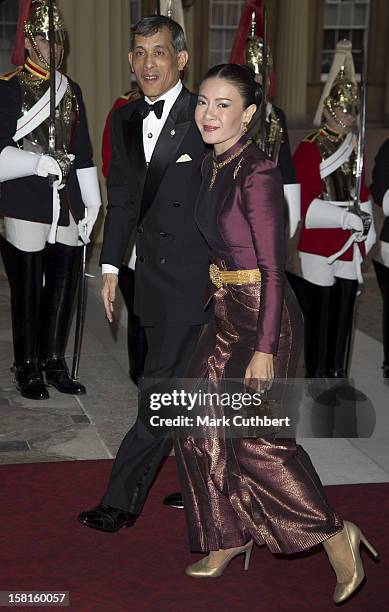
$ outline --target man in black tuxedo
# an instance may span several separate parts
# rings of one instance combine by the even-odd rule
[[[144,379],[183,378],[206,316],[202,302],[208,277],[208,253],[206,244],[195,223],[194,207],[201,180],[200,167],[205,148],[194,121],[194,114],[197,98],[183,87],[180,78],[188,59],[183,29],[176,23],[163,15],[143,18],[134,28],[129,59],[139,85],[145,96],[113,112],[111,132],[112,158],[108,184],[108,207],[101,258],[103,277],[102,295],[107,316],[111,322],[117,284],[117,273],[133,232],[136,232],[135,310],[145,331],[148,347],[144,369]],[[164,456],[171,448],[171,438],[153,438],[139,419],[124,438],[114,463],[107,492],[98,506],[81,514],[78,521],[87,526],[106,531],[117,531],[120,527],[132,525],[143,506],[148,492]]]
[[[376,157],[372,177],[371,191],[376,204],[382,207],[385,219],[380,236],[380,256],[373,261],[377,279],[383,299],[383,315],[382,319],[383,327],[383,341],[384,361],[382,366],[384,381],[389,386],[389,139],[387,139],[380,148]]]

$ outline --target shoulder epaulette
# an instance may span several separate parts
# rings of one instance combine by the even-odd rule
[[[136,96],[140,96],[140,92],[138,88],[136,88],[120,96],[121,99],[129,101],[128,100],[131,98]]]
[[[0,80],[7,81],[11,80],[14,76],[15,76],[22,70],[23,66],[18,66],[15,70],[2,74],[0,74]]]
[[[319,132],[320,131],[315,131],[310,133],[302,140],[308,142],[313,142],[317,139]]]

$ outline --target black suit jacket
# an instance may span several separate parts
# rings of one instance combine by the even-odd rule
[[[47,178],[35,176],[30,176],[0,183],[0,214],[10,217],[48,224],[52,222],[52,191]],[[93,166],[92,152],[81,89],[76,83],[69,79],[70,85],[77,99],[78,109],[78,115],[75,119],[73,130],[72,144],[69,153],[75,154],[75,160],[66,182],[65,188],[60,191],[60,201],[61,209],[59,221],[59,225],[69,226],[69,209],[77,222],[83,218],[85,207],[82,199],[77,177],[76,170]],[[6,146],[16,146],[13,137],[16,131],[17,121],[21,115],[22,99],[22,92],[18,77],[16,75],[8,81],[0,81],[0,153]]]
[[[148,168],[144,157],[142,121],[138,111],[140,99],[114,111],[112,119],[111,130],[112,157],[108,182],[108,205],[100,263],[111,264],[119,268],[134,232],[136,239],[137,259],[135,277],[135,311],[140,317],[142,325],[200,325],[208,318],[203,309],[203,300],[208,274],[208,248],[194,221],[194,207],[201,183],[200,165],[205,151],[205,147],[194,121],[194,113],[197,97],[183,88],[171,110],[157,142]],[[176,163],[184,155],[192,160]]]
[[[373,198],[376,204],[382,207],[383,198],[386,192],[389,188],[389,139],[387,139],[381,147],[375,159],[375,163],[372,175],[373,181],[371,187]],[[389,242],[389,217],[386,217],[383,226],[380,236],[381,241]]]

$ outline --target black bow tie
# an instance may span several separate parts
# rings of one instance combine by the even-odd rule
[[[149,104],[144,100],[139,107],[139,113],[143,120],[148,116],[151,111],[153,111],[158,119],[161,119],[163,113],[163,109],[165,101],[161,99],[153,104]]]

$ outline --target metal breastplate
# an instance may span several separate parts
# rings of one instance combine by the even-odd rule
[[[353,151],[348,160],[322,181],[323,188],[322,193],[322,198],[331,201],[348,201],[352,200],[352,195],[354,191],[355,185],[356,155]],[[335,140],[322,129],[316,139],[316,143],[323,159],[326,159],[336,152],[343,142],[344,138]]]
[[[56,109],[56,150],[66,153],[71,151],[73,127],[76,121],[78,108],[77,100],[69,83],[65,94]],[[46,92],[49,87],[49,80],[35,79],[28,72],[23,70],[18,75],[22,93],[22,113],[26,114]],[[32,132],[25,137],[17,145],[25,150],[37,153],[47,153],[48,149],[49,129],[49,119],[46,119]]]
[[[283,130],[280,122],[275,112],[273,107],[272,107],[269,118],[266,122],[266,143],[264,146],[261,141],[261,135],[260,130],[254,137],[254,139],[260,147],[267,155],[271,159],[276,163],[278,162],[278,158],[283,138]]]

